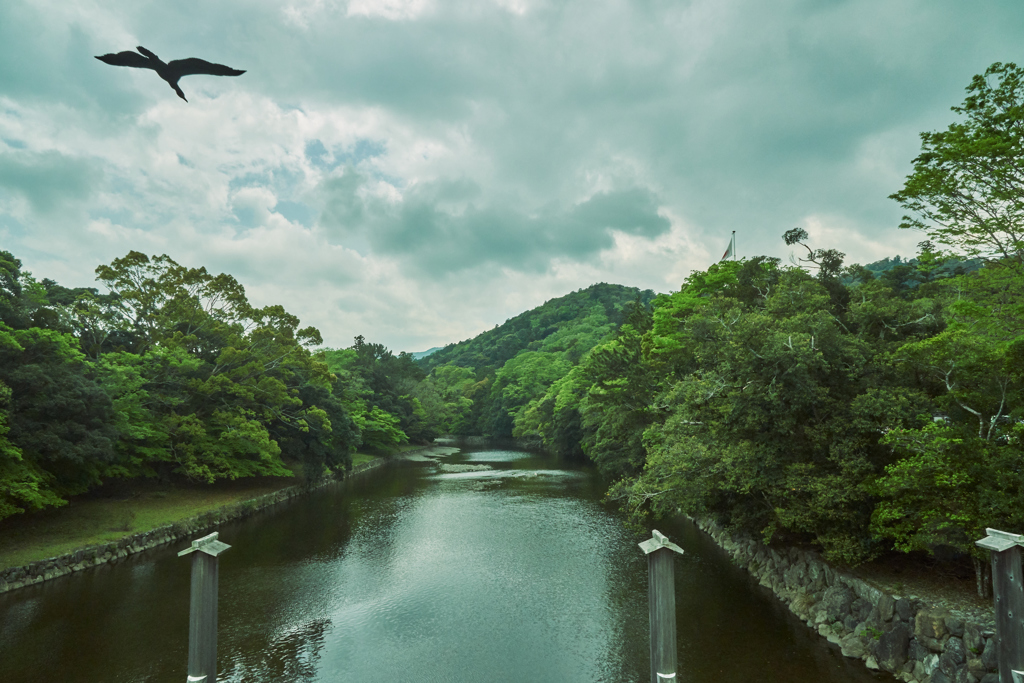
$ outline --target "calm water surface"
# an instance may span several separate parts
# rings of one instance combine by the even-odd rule
[[[488,470],[445,473],[431,463],[403,462],[373,473],[355,483],[332,486],[275,511],[220,528],[221,539],[234,546],[220,557],[219,680],[232,682],[355,681],[559,683],[640,682],[649,681],[646,560],[617,514],[600,503],[604,487],[592,472],[524,452],[501,450],[466,451],[443,459],[444,463],[486,465]],[[175,557],[183,543],[0,596],[0,681],[182,682],[186,674],[190,559]],[[855,683],[895,680],[842,657],[727,561],[720,551],[687,522],[657,526],[687,551],[676,562],[680,681],[720,682]]]

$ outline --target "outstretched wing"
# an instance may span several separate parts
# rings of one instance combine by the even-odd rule
[[[154,67],[150,60],[137,52],[129,51],[124,51],[115,54],[109,53],[95,58],[109,65],[153,69]]]
[[[188,59],[175,60],[168,62],[168,66],[169,70],[179,77],[191,75],[239,76],[246,71],[234,69],[225,65],[212,63],[196,58],[186,58]]]

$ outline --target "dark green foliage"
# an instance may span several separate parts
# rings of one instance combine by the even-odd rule
[[[608,322],[616,326],[622,323],[622,308],[639,296],[646,304],[654,298],[653,291],[602,283],[546,302],[542,305],[508,320],[503,324],[472,339],[450,345],[418,361],[427,370],[448,363],[473,369],[479,378],[491,375],[508,360],[523,350],[536,350],[553,335],[571,326],[575,321],[593,315],[595,304],[600,306]],[[578,361],[586,349],[573,350],[579,343],[572,334],[560,342],[561,350],[568,353],[572,362]]]
[[[184,476],[202,481],[260,475],[290,475],[282,460],[282,448],[314,478],[329,469],[348,467],[360,438],[359,425],[333,390],[337,380],[303,346],[321,343],[314,328],[299,329],[299,321],[279,306],[252,307],[234,278],[182,266],[165,256],[150,257],[134,252],[96,270],[111,294],[102,295],[92,288],[67,289],[48,279],[38,283],[10,253],[0,252],[0,475],[0,517],[61,502],[63,496],[79,493],[110,478],[143,476]],[[399,359],[411,383],[423,373],[408,359]]]
[[[643,337],[652,327],[651,311],[639,300],[629,306],[627,321],[612,340],[595,348],[582,365],[583,384],[589,387],[582,406],[582,423],[586,430],[582,442],[584,451],[598,466],[606,476],[617,478],[626,475],[634,475],[642,469],[646,454],[642,442],[643,432],[656,420],[659,408],[653,405],[653,398],[659,387],[659,378],[650,366],[644,362]]]
[[[543,396],[552,384],[584,360],[590,350],[614,332],[629,315],[635,302],[644,307],[653,297],[653,292],[602,283],[550,301],[470,340],[451,345],[419,361],[420,366],[433,369],[432,378],[443,368],[464,368],[471,371],[474,382],[461,386],[460,408],[447,402],[449,412],[458,411],[460,418],[450,423],[453,432],[461,434],[484,434],[499,437],[524,436],[540,436],[534,402]],[[566,443],[566,453],[578,455],[582,450],[578,442]],[[575,420],[559,421],[568,429],[581,429],[578,414]]]
[[[335,393],[341,397],[346,409],[351,414],[360,433],[360,441],[368,450],[387,453],[395,446],[410,442],[427,443],[440,433],[439,427],[440,415],[427,415],[417,394],[429,395],[429,391],[419,390],[426,373],[414,362],[411,354],[403,352],[396,356],[383,345],[366,342],[361,335],[356,337],[352,347],[342,350],[329,349],[323,352],[323,358],[331,372],[336,376]]]
[[[0,251],[0,321],[15,329],[23,329],[29,321],[22,296],[21,269],[21,261],[17,259],[7,251]]]
[[[922,152],[914,161],[914,172],[907,177],[904,189],[890,196],[912,213],[904,217],[900,227],[924,230],[936,243],[948,245],[969,257],[980,257],[1021,269],[1024,265],[1024,179],[1021,173],[1024,148],[1024,70],[1012,63],[994,63],[981,75],[975,76],[966,90],[968,95],[963,104],[952,109],[963,117],[943,131],[921,133]]]
[[[914,519],[897,512],[898,492],[913,489],[921,495],[930,490],[908,474],[919,470],[893,469],[902,457],[880,433],[918,433],[939,410],[956,424],[995,424],[1019,402],[1009,394],[1012,380],[998,373],[1000,349],[985,340],[984,330],[1013,331],[1010,293],[995,291],[995,275],[986,270],[943,283],[942,287],[907,289],[896,278],[867,279],[846,287],[833,274],[811,276],[799,269],[780,269],[775,261],[758,259],[745,263],[723,263],[691,276],[680,292],[655,300],[651,330],[640,336],[624,325],[617,339],[593,350],[584,368],[594,367],[585,397],[577,402],[585,424],[594,428],[580,439],[600,468],[618,481],[610,493],[636,515],[713,512],[735,526],[760,533],[767,539],[780,536],[817,543],[831,559],[857,563],[885,548],[888,536],[934,539],[925,542],[905,541],[903,547],[926,548],[937,542],[967,550],[967,542],[953,544],[950,533],[920,536],[939,512]],[[946,530],[957,522],[961,541],[974,531],[963,526],[965,515],[977,523],[982,509],[1001,515],[992,502],[1022,488],[1014,479],[1003,494],[962,493],[961,487],[982,481],[976,471],[969,480],[952,478],[936,501],[970,500],[943,517]],[[987,322],[992,306],[977,307],[983,295],[1004,301],[1003,322]],[[973,332],[965,338],[955,331],[966,323]]]
[[[358,429],[342,403],[327,386],[306,383],[299,389],[298,396],[305,408],[306,417],[303,424],[281,424],[274,435],[280,445],[283,456],[290,460],[301,462],[306,480],[313,481],[320,479],[328,470],[351,469],[352,454],[360,443]]]
[[[5,333],[8,341],[0,346],[0,382],[11,391],[7,411],[8,440],[20,450],[23,458],[45,472],[50,485],[59,496],[79,493],[100,481],[115,460],[114,444],[117,434],[113,426],[112,401],[96,381],[92,370],[70,336],[53,331],[36,328],[13,330],[0,326],[0,334]]]
[[[960,275],[935,276],[945,262],[923,243],[920,257],[910,264],[892,259],[886,268],[842,282],[836,254],[807,247],[817,273],[782,267],[775,258],[722,263],[692,274],[679,292],[657,297],[649,311],[637,304],[623,316],[629,321],[514,417],[517,432],[539,434],[554,451],[571,454],[574,441],[614,483],[609,493],[638,520],[650,515],[713,513],[733,526],[774,538],[815,543],[833,560],[856,563],[887,549],[972,552],[974,535],[987,525],[1018,528],[1024,521],[1015,504],[1022,492],[1019,419],[1024,418],[1024,326],[1024,286],[1013,270],[984,268]]]

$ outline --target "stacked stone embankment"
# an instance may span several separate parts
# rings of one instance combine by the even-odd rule
[[[381,465],[387,460],[379,459],[354,467],[351,471],[324,478],[314,486],[304,485],[291,486],[262,496],[226,506],[168,525],[122,538],[114,542],[80,548],[73,552],[0,571],[0,593],[49,580],[91,567],[103,564],[168,543],[189,539],[200,533],[214,529],[223,523],[243,518],[270,507],[330,484]]]
[[[756,539],[731,535],[708,520],[695,520],[731,557],[734,563],[745,569],[811,628],[840,648],[843,655],[863,660],[868,668],[885,670],[906,683],[998,683],[994,615],[978,620],[939,606],[932,606],[915,597],[894,595],[848,573],[835,570],[813,551],[795,548],[782,550],[766,546]]]

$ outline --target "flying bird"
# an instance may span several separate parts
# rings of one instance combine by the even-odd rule
[[[107,64],[118,66],[152,69],[173,88],[179,97],[187,102],[184,94],[178,85],[179,78],[190,75],[238,76],[246,72],[220,64],[216,64],[197,58],[191,58],[176,60],[165,63],[155,54],[142,46],[137,46],[138,52],[124,51],[115,54],[111,53],[94,57]]]

